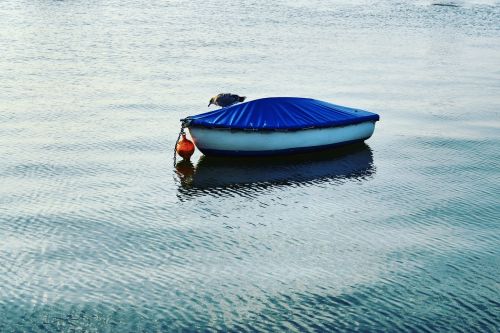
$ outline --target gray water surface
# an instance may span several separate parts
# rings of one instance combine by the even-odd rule
[[[434,6],[431,1],[251,1],[38,1],[8,0],[0,3],[0,282],[0,332],[304,331],[435,331],[498,332],[500,316],[500,3],[496,1],[451,1],[457,6]],[[380,113],[374,136],[364,144],[340,150],[281,159],[233,160],[208,158],[196,153],[191,162],[173,166],[173,149],[182,117],[207,111],[208,98],[219,92],[239,93],[251,99],[268,96],[305,96]]]

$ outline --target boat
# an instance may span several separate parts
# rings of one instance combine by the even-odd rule
[[[192,116],[182,119],[183,126],[188,129],[196,147],[205,155],[226,156],[254,156],[279,155],[325,149],[364,141],[371,137],[374,131],[376,121],[380,119],[378,114],[358,109],[341,106],[322,101],[309,98],[287,97],[270,97],[255,100]]]

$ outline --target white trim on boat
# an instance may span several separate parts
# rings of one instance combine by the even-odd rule
[[[339,144],[367,139],[374,133],[375,121],[369,121],[361,123],[339,127],[316,128],[292,131],[254,131],[223,129],[198,127],[194,126],[189,128],[190,133],[196,146],[203,152],[205,150],[235,152],[259,152],[266,153],[266,152],[307,149],[324,146]]]

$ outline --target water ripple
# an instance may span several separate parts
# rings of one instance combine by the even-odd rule
[[[499,4],[493,0],[452,0],[457,7],[433,6],[431,1],[280,1],[226,2],[62,1],[5,1],[0,6],[2,21],[0,71],[0,332],[164,332],[168,331],[237,332],[353,332],[496,332],[500,321],[499,283],[499,139]],[[328,152],[273,159],[215,159],[194,154],[192,163],[180,162],[172,169],[173,148],[182,117],[206,111],[209,96],[224,91],[247,94],[251,99],[268,96],[307,96],[375,111],[383,116],[368,144]]]

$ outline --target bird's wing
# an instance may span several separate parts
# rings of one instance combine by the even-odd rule
[[[217,97],[217,101],[219,105],[226,106],[232,104],[239,99],[235,98],[236,95],[230,94],[219,94]]]

